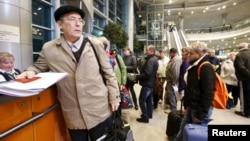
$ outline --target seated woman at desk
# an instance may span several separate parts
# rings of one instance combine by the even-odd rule
[[[7,52],[0,52],[0,82],[7,81],[9,81],[15,79],[17,75],[19,75],[21,73],[20,70],[14,68],[14,63],[15,59],[13,55]]]

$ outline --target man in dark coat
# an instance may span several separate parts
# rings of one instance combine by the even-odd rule
[[[180,141],[182,140],[183,132],[185,125],[189,123],[206,123],[210,118],[212,114],[213,109],[212,102],[214,96],[215,76],[215,72],[213,66],[209,63],[205,64],[201,67],[200,76],[198,79],[198,75],[197,71],[199,67],[203,62],[208,60],[207,50],[207,46],[205,43],[201,42],[196,42],[190,45],[190,49],[189,62],[191,66],[188,68],[184,78],[186,78],[186,85],[184,93],[184,101],[187,106],[186,114],[184,116],[181,123],[180,129],[176,137],[170,138],[170,141]]]
[[[139,122],[149,123],[149,118],[152,118],[153,111],[152,94],[155,84],[156,79],[156,75],[158,67],[158,63],[157,58],[155,55],[155,48],[153,45],[149,45],[147,48],[146,52],[147,56],[145,59],[145,62],[140,70],[140,75],[137,76],[137,79],[139,79],[139,84],[142,86],[139,97],[139,103],[142,114],[141,117],[136,119]]]
[[[240,102],[244,104],[241,105],[243,111],[235,111],[235,114],[240,115],[244,117],[250,118],[250,51],[248,48],[248,43],[243,42],[238,45],[239,49],[239,53],[237,54],[234,62],[235,72],[237,78],[240,82],[240,87],[242,87],[243,91],[240,96],[243,101]]]

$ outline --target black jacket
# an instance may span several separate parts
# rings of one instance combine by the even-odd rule
[[[136,73],[137,71],[136,72],[137,65],[137,61],[135,55],[129,54],[131,55],[125,56],[123,58],[124,63],[126,66],[128,74],[129,73]]]
[[[141,68],[140,71],[140,75],[138,76],[139,82],[140,85],[142,86],[146,86],[152,88],[154,87],[156,78],[156,73],[158,68],[158,64],[157,57],[154,55],[150,55],[145,58],[145,62]]]
[[[238,80],[240,81],[245,80],[250,80],[250,50],[248,49],[244,49],[238,52],[240,53],[237,54],[234,62],[235,72],[236,75]]]
[[[195,117],[199,119],[199,120],[203,120],[207,114],[210,106],[211,106],[214,95],[215,76],[215,72],[213,66],[210,64],[204,64],[201,69],[200,74],[200,79],[198,79],[198,72],[197,74],[198,67],[201,63],[207,60],[208,60],[206,55],[198,64],[199,65],[194,65],[189,69],[186,71],[188,72],[187,79],[187,85],[185,88],[184,100],[186,105],[191,108],[196,110]]]

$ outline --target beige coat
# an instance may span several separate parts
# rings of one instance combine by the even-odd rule
[[[224,61],[221,66],[221,71],[220,75],[222,79],[226,84],[236,86],[238,85],[238,81],[236,76],[235,74],[235,70],[233,61],[229,59],[228,59]]]
[[[117,80],[106,55],[101,42],[95,38],[89,37],[90,40],[93,44],[99,57],[101,68],[104,72],[104,76],[106,80],[107,86],[104,85],[102,77],[99,71],[99,66],[95,55],[92,48],[88,41],[84,48],[81,56],[77,64],[75,58],[69,47],[63,37],[58,39],[48,42],[43,46],[40,56],[33,66],[31,66],[26,70],[33,70],[38,73],[47,71],[58,72],[67,72],[69,75],[64,79],[57,83],[58,91],[58,98],[61,104],[62,109],[64,117],[66,124],[69,129],[90,129],[94,127],[98,124],[103,121],[111,115],[111,103],[116,103],[120,102],[119,89],[117,84]]]

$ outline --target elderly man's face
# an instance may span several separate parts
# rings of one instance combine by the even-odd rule
[[[69,13],[64,15],[61,19],[62,20],[57,21],[57,23],[60,28],[64,33],[64,37],[67,38],[65,39],[73,43],[74,42],[78,40],[81,36],[82,34],[82,30],[83,26],[85,23],[85,22],[77,12],[71,12]]]

